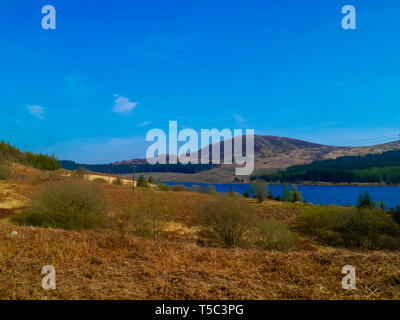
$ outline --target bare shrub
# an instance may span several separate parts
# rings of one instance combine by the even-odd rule
[[[296,246],[297,241],[297,237],[295,233],[291,232],[284,224],[276,220],[270,219],[265,219],[257,224],[256,235],[256,244],[261,248],[267,250],[287,251],[292,248]]]
[[[85,175],[87,172],[87,170],[83,167],[79,167],[74,171],[76,176],[81,179],[83,179]]]
[[[239,199],[222,197],[215,200],[206,202],[199,206],[196,213],[196,219],[199,224],[204,226],[211,227],[222,243],[226,247],[236,247],[241,245],[244,235],[254,226],[255,212],[253,208],[247,203]]]
[[[11,171],[9,167],[5,165],[0,165],[0,180],[7,180],[11,175]]]
[[[146,180],[143,175],[140,175],[137,182],[137,187],[148,187],[147,181]]]
[[[251,186],[253,190],[254,197],[259,201],[259,203],[263,202],[268,196],[269,195],[269,191],[268,186],[266,182],[262,180],[257,180],[251,184]]]
[[[123,185],[123,181],[121,177],[119,176],[117,177],[115,177],[117,178],[113,180],[112,183],[115,185]]]
[[[399,235],[399,228],[390,215],[381,210],[375,209],[354,209],[347,215],[340,226],[335,230],[342,234],[346,246],[353,247],[364,247],[370,249],[382,249],[386,247],[390,248],[390,238]]]
[[[109,204],[106,197],[100,187],[94,183],[82,180],[72,179],[71,180],[54,182],[50,184],[31,198],[31,205],[22,212],[14,217],[14,221],[20,224],[47,227],[58,228],[70,230],[76,230],[106,227],[110,221],[108,216]]]
[[[330,230],[335,230],[344,218],[345,210],[341,210],[338,208],[330,208],[319,206],[317,207],[313,207],[312,210],[308,210],[297,216],[296,221],[299,230],[305,233],[315,236],[319,237],[323,232]]]
[[[183,185],[179,184],[177,185],[175,185],[171,187],[171,190],[176,192],[189,191],[191,190]]]
[[[158,189],[161,191],[169,191],[170,189],[169,185],[165,184],[164,184],[161,182],[159,182],[158,185]]]
[[[167,197],[161,196],[161,194],[151,190],[143,193],[141,199],[129,207],[125,209],[125,213],[128,219],[132,224],[137,235],[151,238],[158,243],[158,239],[162,234],[167,222],[173,219],[174,213],[177,207],[176,202]]]
[[[393,248],[395,245],[395,237],[399,235],[399,227],[390,215],[383,210],[362,208],[339,208],[332,210],[327,210],[321,207],[320,209],[303,213],[297,217],[297,225],[299,230],[316,237],[321,242],[331,245],[342,245],[348,247],[354,247],[372,249]]]

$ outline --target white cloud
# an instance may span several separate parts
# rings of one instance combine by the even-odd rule
[[[129,102],[131,101],[127,98],[122,96],[116,95],[114,95],[116,98],[113,109],[113,112],[127,115],[130,114],[133,109],[137,106],[137,102]]]
[[[43,120],[43,115],[45,112],[43,107],[35,105],[30,105],[32,106],[27,106],[27,108],[32,115],[41,120]]]
[[[151,124],[151,121],[144,121],[146,122],[142,122],[137,125],[139,127],[143,127]]]

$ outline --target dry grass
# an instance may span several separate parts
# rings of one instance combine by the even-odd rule
[[[236,250],[201,248],[194,244],[173,242],[165,240],[161,241],[162,252],[157,250],[154,241],[110,231],[73,232],[24,228],[11,226],[3,226],[0,235],[0,272],[2,279],[0,286],[0,299],[188,299],[400,299],[400,255],[396,253],[360,253],[339,249],[321,249],[315,252],[303,251],[284,253],[237,249]],[[353,291],[346,291],[341,288],[341,268],[348,264],[355,266],[357,271],[358,289]],[[57,273],[57,289],[53,291],[46,291],[41,288],[41,267],[48,264],[53,265]],[[16,237],[9,234],[16,229],[19,233]]]
[[[0,208],[3,209],[11,209],[20,207],[24,206],[27,202],[27,198],[23,196],[16,191],[16,186],[12,184],[2,181],[0,181]]]
[[[161,251],[157,249],[155,242],[150,239],[136,237],[125,229],[109,229],[78,232],[16,226],[9,221],[16,207],[0,210],[0,299],[400,299],[400,252],[360,251],[322,247],[303,239],[301,249],[285,253],[244,249],[222,249],[202,247],[197,244],[204,231],[193,226],[193,212],[199,204],[215,196],[188,192],[158,192],[160,197],[168,197],[177,202],[173,221],[166,226],[167,236],[160,240]],[[23,199],[44,186],[50,181],[58,178],[32,169],[23,181],[19,177],[25,168],[17,168],[12,181],[2,187],[13,192],[6,197]],[[120,224],[124,223],[123,209],[128,205],[141,200],[148,189],[138,189],[133,195],[129,187],[99,184],[113,205],[113,212]],[[257,204],[252,200],[244,200],[254,205],[260,215],[290,223],[300,211],[297,207],[287,207],[273,201]],[[347,291],[341,288],[342,267],[349,264],[355,266],[357,274],[357,290]],[[44,265],[53,265],[57,273],[57,289],[46,291],[41,288],[41,270]],[[4,191],[0,196],[0,208],[3,208]],[[17,230],[17,235],[10,234]]]

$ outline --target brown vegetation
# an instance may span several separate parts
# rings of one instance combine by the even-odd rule
[[[20,211],[19,207],[30,204],[26,199],[39,190],[44,190],[55,181],[70,180],[59,174],[50,175],[46,172],[13,167],[11,180],[0,182],[0,291],[0,299],[400,299],[400,253],[396,251],[377,251],[326,247],[313,241],[311,237],[299,235],[294,248],[291,242],[293,233],[286,229],[295,227],[296,217],[301,213],[317,207],[298,203],[290,204],[269,200],[259,203],[253,199],[238,199],[221,196],[183,191],[179,192],[162,192],[148,188],[137,188],[133,194],[131,187],[100,183],[92,183],[101,189],[111,208],[107,214],[116,221],[111,227],[99,230],[69,231],[17,225],[10,220]],[[222,249],[212,228],[196,225],[195,213],[206,203],[218,202],[216,208],[226,201],[240,203],[239,208],[246,210],[251,207],[257,221],[261,221],[256,237],[260,245],[243,248]],[[357,290],[346,291],[341,287],[342,267],[349,264],[355,266],[357,274]],[[143,219],[156,213],[160,218],[161,224],[156,224],[158,238],[138,236],[137,229],[141,221],[145,227],[149,220]],[[53,265],[57,273],[57,290],[43,290],[41,286],[42,275],[41,270],[44,265]],[[13,198],[22,200],[13,207],[9,204]],[[286,252],[274,251],[291,249]]]
[[[396,253],[372,252],[363,253],[340,249],[321,248],[316,251],[303,250],[285,253],[255,250],[202,248],[195,244],[161,240],[162,253],[157,248],[152,240],[112,231],[90,231],[82,232],[47,230],[16,227],[7,225],[1,227],[0,238],[0,272],[2,279],[0,286],[0,299],[7,299],[396,299],[400,298],[399,280],[400,276],[400,255]],[[343,290],[341,286],[341,268],[348,264],[355,266],[357,271],[358,289],[350,291]],[[41,288],[41,267],[48,264],[53,265],[57,273],[57,289],[46,291]],[[17,236],[9,236],[13,230],[19,231]]]
[[[52,182],[40,191],[31,196],[29,206],[25,208],[22,212],[17,214],[13,217],[12,221],[22,225],[26,225],[67,229],[68,230],[79,230],[105,227],[110,218],[107,215],[109,211],[109,204],[101,188],[95,183],[77,179],[69,179],[71,180]]]

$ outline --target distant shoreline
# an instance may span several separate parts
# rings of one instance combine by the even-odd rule
[[[294,184],[300,186],[349,186],[349,187],[353,186],[364,187],[362,186],[375,187],[400,187],[400,184],[392,185],[383,184],[375,183],[335,183],[337,184],[322,182],[318,182],[314,183],[308,182],[299,182],[297,183],[286,183],[287,185],[292,185]],[[238,183],[236,182],[227,183],[221,182],[215,182],[193,181],[163,181],[166,183],[189,183],[194,184],[198,183],[205,184],[215,184],[224,185],[228,184],[237,185],[248,185],[252,183],[251,181],[249,182]],[[265,182],[269,185],[284,185],[285,183],[267,182]]]
[[[240,178],[245,180],[242,182],[233,181],[234,177],[232,172],[222,172],[224,173],[219,175],[215,174],[211,174],[213,170],[210,170],[209,174],[205,172],[194,174],[154,172],[138,173],[135,174],[136,179],[142,174],[147,180],[151,175],[156,181],[160,180],[164,182],[189,183],[219,184],[249,184],[253,183],[249,179],[244,177]],[[289,182],[285,184],[289,185],[294,184],[298,185],[317,186],[365,186],[388,187],[400,187],[400,185],[398,184],[389,185],[385,183],[363,183],[359,182],[345,183],[318,182],[306,181],[300,181],[296,183]],[[267,182],[268,184],[273,185],[281,185],[285,183]],[[121,176],[128,177],[132,177],[132,174],[124,174]]]
[[[387,187],[400,187],[400,185],[399,184],[395,184],[391,185],[380,183],[359,183],[355,182],[349,183],[340,183],[320,182],[313,182],[301,181],[303,182],[293,183],[287,183],[286,184],[291,185],[292,184],[310,186],[361,186],[366,186]],[[267,182],[268,184],[275,185],[281,185],[285,183],[277,183]]]

